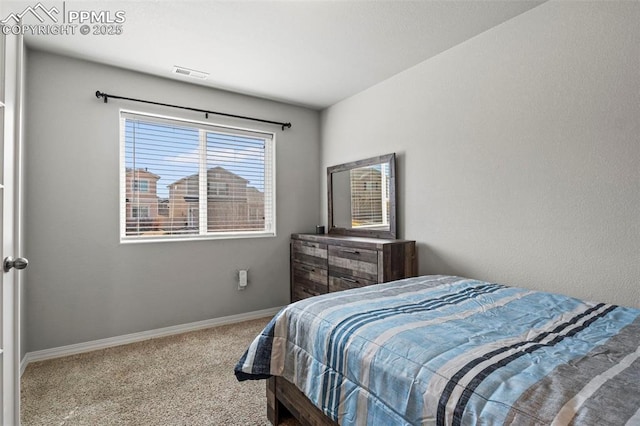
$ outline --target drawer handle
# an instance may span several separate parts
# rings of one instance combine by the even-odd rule
[[[301,270],[302,269],[308,272],[315,272],[316,270],[316,269],[311,267],[305,266],[301,266]]]
[[[301,242],[299,243],[303,246],[309,247],[313,247],[316,248],[316,245],[314,243],[306,242]]]
[[[360,283],[356,280],[351,278],[345,277],[341,277],[340,279],[347,282],[354,283]]]
[[[342,248],[341,252],[353,254],[359,255],[361,253],[357,250],[343,249]]]

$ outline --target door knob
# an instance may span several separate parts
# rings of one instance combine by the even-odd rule
[[[3,263],[5,272],[9,271],[13,268],[20,270],[25,269],[28,265],[28,259],[20,257],[14,259],[11,255],[5,258]]]

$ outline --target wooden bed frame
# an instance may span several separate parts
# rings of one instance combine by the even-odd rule
[[[292,417],[296,418],[302,426],[337,426],[338,424],[329,418],[318,408],[293,384],[281,377],[273,376],[267,380],[266,390],[267,400],[267,416],[269,421],[275,426],[280,424],[282,420]]]

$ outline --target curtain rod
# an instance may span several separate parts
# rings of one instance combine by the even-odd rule
[[[287,128],[291,128],[291,122],[286,122],[288,123],[267,120],[251,117],[231,114],[212,111],[189,107],[175,105],[151,101],[120,96],[104,93],[105,92],[95,91],[95,97],[104,99],[104,103],[108,103],[108,98],[119,99],[156,105],[176,108],[198,112],[205,114],[205,118],[209,119],[209,114],[219,115],[228,117],[237,118],[255,121],[269,124],[280,125],[283,131]]]

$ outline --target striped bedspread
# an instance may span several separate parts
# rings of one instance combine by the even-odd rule
[[[640,310],[584,301],[564,296],[449,276],[424,276],[305,299],[285,307],[253,342],[237,364],[235,372],[239,380],[266,378],[271,375],[282,376],[294,384],[329,417],[345,425],[640,425]]]

